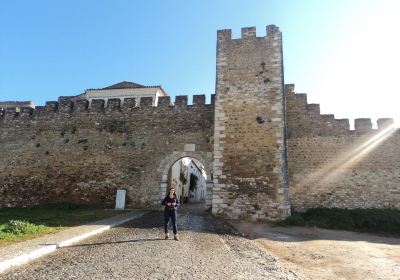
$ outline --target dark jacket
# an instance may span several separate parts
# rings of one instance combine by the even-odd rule
[[[163,203],[161,204],[165,206],[165,210],[176,210],[179,204],[179,201],[177,197],[175,196],[174,198],[170,198],[169,195],[167,195],[162,202]],[[175,201],[175,206],[171,206],[171,207],[166,204],[169,203],[174,203]]]

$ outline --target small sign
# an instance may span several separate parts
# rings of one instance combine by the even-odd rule
[[[187,152],[194,152],[195,150],[195,144],[185,144],[184,147],[184,151]]]
[[[126,190],[119,189],[121,190],[117,190],[116,200],[116,204],[115,209],[118,210],[123,210],[125,208],[125,204]]]

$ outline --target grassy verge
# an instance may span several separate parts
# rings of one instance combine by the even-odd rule
[[[81,225],[87,223],[104,218],[110,217],[122,212],[101,209],[94,206],[70,204],[66,203],[51,204],[41,205],[26,208],[4,208],[0,209],[0,246],[7,243],[21,241],[60,231],[68,227]]]
[[[283,222],[283,225],[302,226],[316,226],[321,228],[345,230],[361,232],[377,233],[382,234],[396,236],[400,236],[400,210],[392,209],[343,209],[333,208],[329,209],[325,208],[318,208],[314,209],[309,209],[304,213],[299,213],[295,212]]]

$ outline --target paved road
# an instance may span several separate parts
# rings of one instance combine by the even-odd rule
[[[298,279],[294,274],[281,266],[276,259],[262,249],[255,243],[240,236],[226,223],[212,217],[207,213],[181,209],[178,215],[178,225],[181,241],[165,240],[162,228],[162,212],[151,212],[122,226],[113,229],[75,245],[59,249],[55,252],[28,264],[8,271],[4,274],[0,275],[0,279],[169,279]]]

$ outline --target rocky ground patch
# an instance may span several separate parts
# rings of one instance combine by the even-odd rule
[[[178,224],[181,241],[165,240],[162,227],[162,212],[151,212],[122,226],[110,230],[98,236],[86,240],[76,245],[58,249],[57,251],[31,263],[8,271],[2,275],[2,279],[299,279],[294,273],[285,268],[274,258],[253,241],[244,238],[236,232],[230,225],[203,212],[181,210],[178,215]]]

